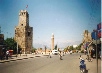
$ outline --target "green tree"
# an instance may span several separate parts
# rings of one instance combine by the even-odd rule
[[[80,43],[76,48],[77,50],[81,50],[81,47],[83,43]]]
[[[6,47],[6,50],[13,50],[14,52],[12,53],[16,53],[17,49],[17,45],[16,41],[12,38],[7,38],[4,40],[4,44],[8,47]]]
[[[57,50],[57,45],[55,45],[55,50]]]
[[[73,50],[74,49],[73,46],[69,46],[71,47],[68,49]]]
[[[31,50],[32,53],[36,52],[37,49],[33,47]]]
[[[68,48],[64,48],[64,51],[67,52],[68,50]]]

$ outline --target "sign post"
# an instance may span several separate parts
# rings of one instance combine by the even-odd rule
[[[97,73],[98,73],[98,56],[97,45],[97,30],[94,30],[95,34],[96,44],[96,59],[97,69]]]

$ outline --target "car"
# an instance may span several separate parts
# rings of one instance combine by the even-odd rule
[[[57,55],[59,54],[59,51],[57,50],[52,50],[52,54]]]

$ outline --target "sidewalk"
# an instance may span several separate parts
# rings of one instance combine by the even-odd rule
[[[86,59],[87,55],[82,55],[83,59],[84,58],[88,72],[86,73],[97,73],[97,63],[96,59],[92,59],[92,62],[87,61]],[[101,73],[101,59],[98,59],[98,73]]]
[[[11,59],[10,56],[8,60],[0,60],[0,63],[4,63],[7,62],[20,60],[32,58],[41,57],[46,55],[42,54],[26,54],[28,55],[24,54],[21,54],[21,57],[20,54],[17,55],[19,56],[13,55],[12,55]],[[47,53],[46,56],[48,55]]]

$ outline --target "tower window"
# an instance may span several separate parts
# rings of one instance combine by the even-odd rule
[[[22,26],[24,25],[22,24],[21,24]]]
[[[28,35],[29,37],[31,32],[29,31],[28,31]]]

